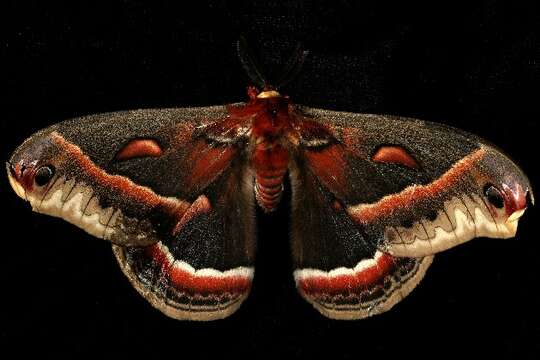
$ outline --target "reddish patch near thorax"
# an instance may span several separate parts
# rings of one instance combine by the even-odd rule
[[[160,265],[163,270],[169,277],[177,290],[186,291],[192,294],[202,294],[200,295],[231,293],[232,294],[243,294],[249,291],[251,286],[251,278],[239,275],[235,276],[224,276],[220,277],[207,275],[199,276],[189,271],[173,265],[170,261],[167,255],[161,248],[159,244],[155,244],[146,248],[146,252],[156,263]]]
[[[352,274],[348,274],[333,276],[316,276],[304,278],[298,281],[298,287],[305,293],[311,295],[324,294],[331,295],[336,294],[353,293],[363,289],[370,288],[374,285],[381,282],[395,267],[394,258],[387,254],[381,254],[372,265],[356,272]]]
[[[405,149],[400,146],[381,146],[376,152],[371,159],[375,162],[384,163],[389,163],[402,165],[413,169],[417,169],[420,167],[416,161]]]
[[[392,214],[397,209],[404,209],[419,201],[442,194],[449,188],[453,186],[463,179],[463,174],[467,172],[476,165],[476,163],[485,155],[485,150],[481,148],[475,152],[458,161],[455,165],[440,177],[427,185],[416,185],[408,187],[399,193],[386,196],[377,202],[370,204],[362,204],[350,207],[348,211],[352,218],[360,223],[364,223],[372,221],[378,218]]]
[[[331,189],[342,197],[347,190],[348,186],[348,182],[346,176],[346,170],[349,169],[349,165],[346,159],[345,148],[341,145],[335,144],[322,148],[324,149],[309,150],[305,150],[304,153],[309,166],[326,187]]]
[[[162,155],[162,150],[160,146],[155,139],[134,139],[127,144],[116,154],[115,159],[121,161],[127,160],[135,158],[148,157],[158,157]]]
[[[235,147],[226,145],[214,146],[208,143],[204,140],[198,140],[193,146],[186,161],[187,164],[191,164],[190,176],[186,180],[187,192],[191,192],[195,188],[203,188],[207,185],[226,169],[237,152]]]

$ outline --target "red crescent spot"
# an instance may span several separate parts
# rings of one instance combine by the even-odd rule
[[[251,284],[251,278],[243,276],[226,276],[222,277],[212,276],[202,276],[194,274],[188,271],[175,266],[171,263],[168,257],[157,243],[146,248],[147,254],[152,257],[155,262],[159,265],[169,277],[174,284],[176,289],[186,291],[190,293],[205,294],[221,294],[225,293],[238,294],[243,294],[249,291]]]
[[[399,193],[383,197],[381,200],[372,204],[362,204],[348,208],[348,212],[355,221],[362,223],[370,222],[382,216],[390,215],[397,208],[406,208],[411,206],[414,202],[435,196],[443,192],[463,179],[463,174],[470,170],[485,154],[485,150],[482,148],[465,157],[459,161],[440,177],[427,185],[416,185],[408,187]]]
[[[395,265],[394,258],[390,255],[386,254],[382,254],[373,265],[372,265],[352,274],[333,276],[318,276],[308,277],[300,280],[298,285],[303,292],[309,295],[326,294],[330,295],[355,292],[358,290],[369,288],[376,283],[377,283],[393,270]]]
[[[127,160],[135,158],[146,157],[158,157],[162,155],[162,150],[160,146],[155,139],[134,139],[127,144],[116,154],[115,159],[121,161]]]
[[[401,146],[381,146],[376,152],[373,156],[372,159],[374,162],[398,164],[403,165],[409,168],[418,169],[419,166],[415,159]]]
[[[187,210],[183,213],[181,218],[179,222],[178,222],[173,230],[173,236],[177,235],[188,222],[197,216],[204,213],[208,213],[211,209],[210,203],[208,199],[205,195],[202,195],[197,198]]]

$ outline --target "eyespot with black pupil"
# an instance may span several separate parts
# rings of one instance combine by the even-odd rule
[[[489,203],[490,203],[497,208],[500,209],[504,207],[504,200],[502,195],[499,189],[498,189],[493,185],[488,183],[484,187],[484,194]]]
[[[55,171],[54,167],[50,165],[45,165],[47,166],[40,166],[35,173],[34,181],[36,185],[41,186],[43,186],[50,182],[54,175]]]

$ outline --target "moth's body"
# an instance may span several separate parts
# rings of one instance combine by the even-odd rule
[[[420,281],[436,253],[476,237],[510,237],[515,234],[519,217],[524,213],[530,186],[526,177],[511,160],[484,141],[472,135],[436,124],[390,116],[345,113],[296,107],[288,98],[271,89],[258,93],[251,89],[248,103],[221,107],[144,110],[96,115],[59,123],[36,134],[18,148],[7,165],[12,188],[39,212],[62,217],[94,235],[111,241],[121,268],[136,289],[158,309],[177,319],[208,320],[226,317],[237,309],[251,288],[255,247],[254,203],[266,211],[274,211],[282,195],[284,178],[288,173],[293,189],[291,242],[295,280],[300,293],[322,313],[332,318],[356,319],[384,312],[405,297]]]
[[[276,93],[271,96],[255,97],[250,105],[246,106],[243,110],[247,114],[252,113],[251,142],[254,146],[251,155],[251,163],[255,171],[255,193],[258,204],[267,211],[274,210],[280,198],[283,188],[283,177],[287,171],[290,155],[287,135],[291,135],[292,127],[290,110],[288,100]]]

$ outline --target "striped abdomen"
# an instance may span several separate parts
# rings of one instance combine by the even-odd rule
[[[256,172],[255,193],[258,204],[267,212],[273,211],[277,206],[280,200],[283,189],[283,177],[287,171],[289,155],[288,150],[278,143],[261,142],[257,145],[253,154],[252,161],[253,166]]]

